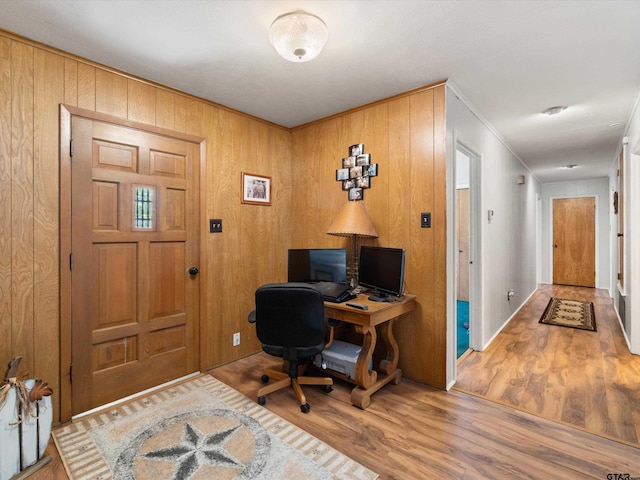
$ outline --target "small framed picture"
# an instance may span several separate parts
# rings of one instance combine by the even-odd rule
[[[342,168],[344,169],[340,169],[336,170],[336,180],[339,181],[345,180],[349,178],[349,169],[347,168]]]
[[[242,203],[248,204],[267,205],[271,205],[271,177],[251,174],[242,172],[241,177],[242,199]]]
[[[343,168],[350,168],[356,166],[356,157],[352,156],[353,157],[347,157],[342,159],[342,164]]]
[[[370,163],[370,154],[361,154],[356,157],[356,165],[361,166],[369,165]]]
[[[347,191],[356,186],[356,184],[355,180],[344,180],[342,184],[342,190]]]
[[[364,172],[363,175],[368,176],[377,176],[378,174],[378,164],[369,164],[371,165],[364,166],[363,169]]]
[[[357,177],[362,176],[363,167],[361,166],[353,166],[355,167],[351,167],[349,171],[349,178],[353,178]]]
[[[354,144],[349,147],[349,156],[355,157],[364,153],[364,144]]]
[[[361,176],[363,177],[358,177],[354,180],[356,180],[356,187],[361,188],[369,188],[370,186],[370,177],[366,176]]]
[[[358,200],[362,200],[363,198],[363,189],[361,188],[351,188],[348,193],[348,197],[350,201]]]

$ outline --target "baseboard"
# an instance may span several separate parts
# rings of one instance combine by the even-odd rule
[[[103,410],[147,394],[184,381],[202,374],[198,371],[193,373],[168,382],[148,389],[126,397],[95,408],[85,412],[72,416],[72,421],[94,413],[97,411]]]

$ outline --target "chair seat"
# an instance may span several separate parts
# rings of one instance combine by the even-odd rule
[[[287,347],[263,344],[261,349],[270,355],[282,358],[285,360],[304,360],[312,358],[319,354],[324,350],[325,344],[324,343],[311,347],[293,347],[287,348]]]

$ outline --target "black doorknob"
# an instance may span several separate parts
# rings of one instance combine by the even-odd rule
[[[193,266],[189,268],[188,273],[191,275],[197,275],[199,273],[199,269],[197,267]]]

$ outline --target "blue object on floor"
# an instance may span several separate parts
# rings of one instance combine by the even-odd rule
[[[458,359],[469,347],[469,302],[457,300],[457,357]]]

